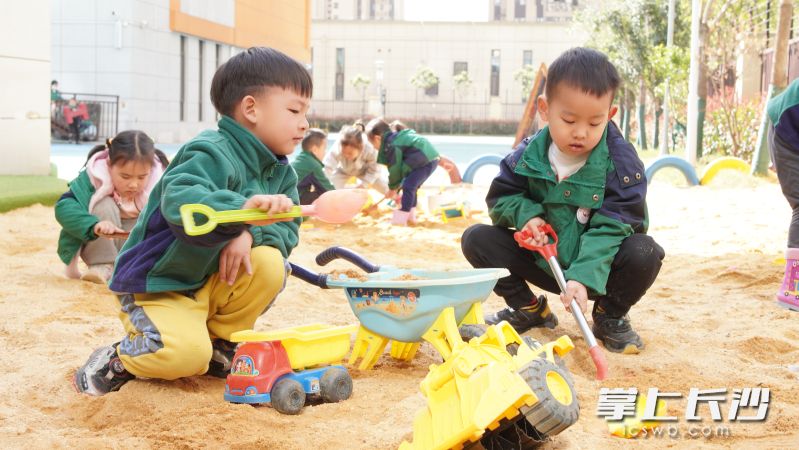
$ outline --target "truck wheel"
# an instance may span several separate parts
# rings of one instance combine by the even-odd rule
[[[321,396],[325,402],[335,403],[350,398],[353,388],[353,382],[351,377],[345,369],[335,368],[331,368],[324,373],[320,380],[320,392]]]
[[[481,336],[486,332],[488,326],[484,324],[467,324],[459,326],[459,333],[462,339],[467,342],[473,338]]]
[[[299,414],[304,406],[306,397],[305,391],[302,386],[298,381],[288,378],[283,378],[276,383],[271,392],[271,403],[274,409],[283,414],[294,415]]]
[[[575,423],[579,416],[579,406],[571,377],[566,368],[545,359],[535,359],[518,371],[538,398],[539,402],[531,407],[522,408],[522,411],[530,425],[543,434],[551,436],[556,435]]]

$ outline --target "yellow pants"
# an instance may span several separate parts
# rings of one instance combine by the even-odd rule
[[[191,296],[184,292],[171,292],[119,295],[123,310],[119,313],[127,335],[118,348],[118,353],[125,368],[135,376],[170,380],[206,373],[212,354],[212,340],[218,338],[228,340],[233,332],[253,328],[256,320],[269,306],[284,286],[286,275],[286,266],[280,251],[272,247],[261,246],[253,248],[250,256],[254,275],[249,275],[241,267],[233,286],[221,281],[218,273],[214,273],[202,287]]]

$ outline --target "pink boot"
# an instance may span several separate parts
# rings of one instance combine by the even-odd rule
[[[416,207],[413,207],[409,212],[408,224],[411,225],[416,225],[418,221],[417,222],[416,211]]]
[[[392,222],[391,220],[392,225],[407,226],[410,217],[412,212],[403,211],[399,209],[393,210]]]
[[[799,248],[788,248],[785,253],[786,261],[785,276],[779,291],[776,296],[779,305],[795,311],[799,311]]]

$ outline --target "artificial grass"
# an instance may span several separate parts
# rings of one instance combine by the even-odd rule
[[[54,205],[57,200],[67,189],[67,182],[54,176],[20,176],[4,175],[0,177],[0,212],[4,212],[38,203],[45,205]]]

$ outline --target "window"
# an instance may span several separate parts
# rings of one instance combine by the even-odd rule
[[[345,57],[344,48],[336,48],[336,61],[335,84],[335,100],[342,100],[344,97],[344,81]]]
[[[180,81],[179,104],[179,115],[180,121],[184,121],[185,119],[186,78],[186,63],[187,51],[186,53],[187,40],[186,36],[180,36]]]
[[[430,96],[436,96],[438,95],[439,87],[439,83],[436,83],[436,84],[425,89],[425,95]]]
[[[205,45],[205,41],[199,39],[199,65],[198,96],[198,121],[202,122],[203,120],[204,80],[204,62],[205,60],[204,55]]]
[[[499,82],[500,72],[500,49],[493,49],[491,52],[491,62],[490,85],[490,96],[499,96],[500,86]]]
[[[468,62],[456,61],[453,65],[453,75],[456,75],[462,72],[468,72]]]
[[[376,0],[370,0],[369,14],[369,18],[373,20],[375,19],[376,11]]]
[[[494,0],[493,15],[493,20],[495,21],[499,21],[503,19],[502,10],[502,0]]]
[[[523,53],[523,60],[522,65],[523,67],[528,65],[532,66],[533,64],[533,54],[532,50],[524,50]]]
[[[526,0],[515,0],[515,4],[514,17],[516,19],[525,19],[526,17]]]
[[[222,63],[222,48],[220,44],[215,44],[215,68],[218,68]]]

